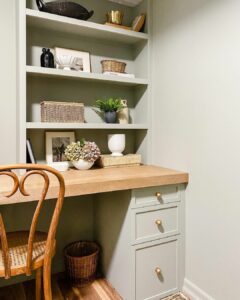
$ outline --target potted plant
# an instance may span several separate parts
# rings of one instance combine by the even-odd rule
[[[117,112],[121,110],[124,107],[121,101],[121,99],[117,98],[118,99],[111,98],[107,98],[109,99],[101,100],[97,100],[96,102],[96,106],[100,111],[104,113],[104,119],[106,123],[116,123],[117,119]]]
[[[67,146],[65,150],[65,155],[69,161],[70,160],[73,163],[74,167],[80,170],[87,170],[91,168],[96,160],[99,158],[101,153],[99,148],[98,147],[95,142],[86,141],[85,139],[81,139],[80,141],[74,142]]]

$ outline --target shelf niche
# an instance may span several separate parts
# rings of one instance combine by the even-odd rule
[[[146,158],[147,150],[145,147],[147,136],[147,130],[126,130],[128,131],[122,130],[110,130],[104,129],[96,131],[87,129],[81,130],[70,130],[72,129],[64,130],[57,130],[27,129],[27,138],[30,139],[36,159],[37,161],[42,163],[46,161],[45,153],[45,133],[48,131],[55,131],[53,132],[62,131],[75,131],[76,140],[80,140],[81,138],[85,138],[86,140],[95,141],[103,154],[109,154],[110,152],[107,145],[108,143],[108,134],[114,134],[112,133],[120,134],[124,133],[126,136],[126,147],[124,152],[125,154],[136,153],[142,153],[142,160],[145,164],[147,157]],[[44,142],[39,143],[39,141],[44,141]]]

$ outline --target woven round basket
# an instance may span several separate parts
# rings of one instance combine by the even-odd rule
[[[101,62],[102,66],[102,70],[103,74],[105,72],[114,72],[123,73],[125,72],[126,64],[126,63],[118,61],[112,60],[104,60],[102,61]]]
[[[83,285],[92,282],[95,278],[96,271],[97,267],[99,252],[100,248],[96,243],[92,242],[79,241],[70,244],[64,248],[64,253],[66,269],[69,279],[75,284]]]

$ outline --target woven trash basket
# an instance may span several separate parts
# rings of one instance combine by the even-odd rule
[[[91,283],[95,278],[96,273],[99,254],[100,247],[94,242],[79,241],[70,244],[64,248],[64,253],[65,263],[67,274],[72,283],[79,285],[83,285]]]

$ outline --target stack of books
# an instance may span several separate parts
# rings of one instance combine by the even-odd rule
[[[141,155],[139,154],[130,154],[118,157],[113,156],[106,154],[108,155],[101,155],[100,159],[98,161],[98,165],[103,168],[120,167],[133,166],[137,166],[141,164]]]
[[[128,78],[135,78],[135,75],[133,74],[123,73],[115,72],[111,72],[107,71],[102,73],[105,75],[116,76],[118,76]]]

